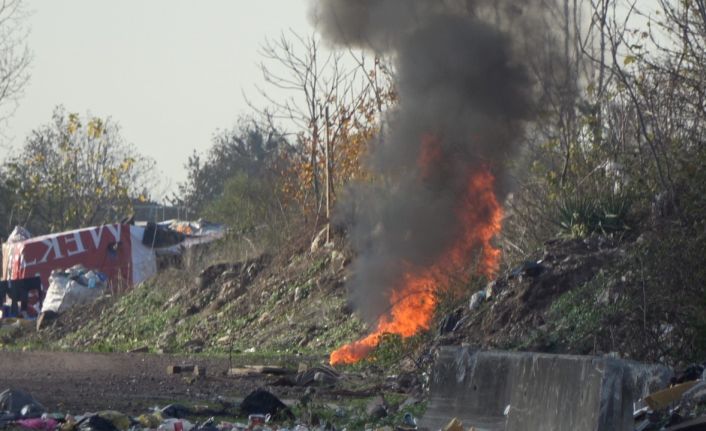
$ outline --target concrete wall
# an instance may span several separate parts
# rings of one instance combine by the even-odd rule
[[[619,359],[512,352],[481,352],[465,347],[442,347],[431,377],[429,407],[420,425],[432,430],[440,429],[454,417],[461,419],[466,427],[474,426],[480,430],[537,431],[602,431],[633,430],[633,403],[654,390],[666,386],[672,373],[667,367],[644,365]],[[509,415],[503,414],[509,405]]]

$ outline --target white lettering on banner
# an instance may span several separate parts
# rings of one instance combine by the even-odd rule
[[[95,250],[98,249],[101,241],[102,233],[104,228],[107,228],[113,235],[115,242],[119,242],[121,234],[121,225],[104,225],[97,228],[89,231],[92,237]]]
[[[54,259],[61,259],[63,256],[61,252],[57,237],[53,237],[42,241],[42,242],[47,248],[46,252],[40,261],[35,260],[30,262],[25,262],[25,268],[33,266],[39,264],[46,263],[48,260],[50,254],[53,250],[54,255]]]
[[[85,252],[86,250],[84,246],[79,232],[74,232],[65,238],[66,252],[69,257]],[[69,244],[73,244],[77,247],[73,250],[69,249]]]

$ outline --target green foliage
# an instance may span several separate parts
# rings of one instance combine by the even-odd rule
[[[592,280],[571,290],[560,297],[550,308],[549,316],[556,326],[551,337],[566,344],[569,351],[580,353],[592,353],[598,343],[603,344],[607,340],[611,340],[611,331],[615,324],[619,320],[627,305],[627,300],[623,298],[617,300],[611,297],[611,279],[603,272],[599,272]]]
[[[272,221],[272,215],[277,213],[277,202],[272,189],[263,179],[250,176],[241,171],[226,181],[222,195],[209,203],[203,212],[204,216],[210,220],[224,223],[232,229],[239,232],[252,229]]]
[[[629,294],[634,297],[643,298],[643,302],[636,301],[631,304],[632,308],[627,315],[641,323],[641,332],[637,337],[645,347],[633,348],[648,359],[655,360],[664,357],[671,361],[698,361],[706,355],[706,340],[703,335],[706,331],[706,268],[704,261],[703,252],[706,248],[706,223],[702,220],[689,226],[667,226],[645,235],[639,245],[627,258],[624,267],[626,271],[633,270],[635,281]]]
[[[137,153],[133,147],[124,142],[117,126],[109,120],[93,117],[82,120],[77,114],[67,113],[59,106],[54,112],[51,122],[33,131],[26,141],[19,155],[9,159],[6,166],[5,187],[15,191],[15,200],[13,206],[14,223],[26,225],[35,234],[44,232],[76,228],[120,219],[131,212],[133,200],[145,200],[154,163]]]
[[[702,222],[706,217],[706,150],[705,150],[683,161],[680,172],[682,177],[679,182],[680,198],[679,204],[682,214],[682,218],[685,224],[697,224]]]
[[[190,157],[186,166],[188,176],[187,181],[179,186],[179,194],[172,199],[173,203],[187,207],[192,214],[226,224],[236,235],[245,234],[249,236],[257,229],[258,237],[265,240],[265,247],[275,246],[284,241],[289,232],[289,216],[283,204],[280,192],[282,153],[290,147],[283,135],[272,127],[264,127],[253,121],[241,119],[234,129],[221,132],[214,137],[212,146],[204,156],[195,153]]]
[[[14,205],[15,195],[13,191],[8,185],[7,179],[4,172],[0,166],[0,240],[7,238],[13,227],[11,224],[12,222],[12,209]]]
[[[706,51],[702,34],[702,9],[693,2],[661,2],[647,26],[634,21],[639,14],[626,15],[625,21],[612,23],[626,38],[612,39],[606,30],[611,26],[590,26],[585,32],[608,43],[593,52],[565,52],[567,65],[573,63],[576,69],[544,68],[542,58],[536,58],[535,78],[542,97],[538,119],[528,130],[525,146],[517,159],[509,162],[516,186],[508,205],[504,228],[506,256],[516,260],[541,246],[548,236],[554,235],[556,226],[546,220],[559,222],[563,236],[583,237],[594,232],[621,231],[628,224],[633,232],[649,230],[656,223],[679,223],[686,225],[706,217],[706,171],[705,120],[702,99],[693,96],[705,93]],[[602,194],[607,189],[630,193],[627,202],[606,202]],[[599,9],[594,9],[595,17],[611,22]],[[630,210],[630,223],[621,216]],[[610,61],[611,53],[622,53]]]
[[[624,195],[610,194],[602,197],[594,198],[574,195],[560,199],[557,205],[557,222],[560,227],[562,235],[572,238],[583,238],[595,233],[610,233],[628,230],[627,220],[631,203],[630,199]]]
[[[231,188],[243,187],[242,178],[257,179],[259,183],[257,186],[250,185],[246,187],[263,187],[271,182],[280,158],[280,153],[288,146],[284,136],[277,130],[262,127],[257,122],[241,119],[233,129],[220,132],[213,139],[213,144],[204,157],[195,152],[187,161],[187,181],[179,186],[179,193],[174,200],[188,207],[191,212],[200,213],[216,200],[229,193],[228,186],[230,179],[241,177],[240,184],[230,184]]]
[[[706,353],[706,342],[703,335],[706,330],[706,268],[703,264],[703,251],[706,246],[706,225],[702,222],[691,226],[666,226],[643,234],[640,239],[614,254],[614,260],[601,265],[597,274],[589,281],[568,291],[552,304],[545,317],[546,325],[536,329],[523,343],[515,347],[565,353],[596,354],[618,352],[621,356],[649,362],[677,363],[701,360]]]

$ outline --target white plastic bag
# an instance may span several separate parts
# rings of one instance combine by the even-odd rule
[[[76,305],[92,302],[104,293],[105,289],[105,282],[96,282],[97,275],[89,271],[88,275],[89,284],[96,287],[91,287],[82,284],[77,281],[70,279],[66,273],[53,271],[49,278],[49,286],[44,301],[42,311],[53,311],[57,313],[61,313]]]

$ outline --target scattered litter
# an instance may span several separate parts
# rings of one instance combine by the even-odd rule
[[[21,226],[16,226],[11,233],[7,239],[7,243],[16,243],[24,241],[33,238],[31,234],[28,230]]]
[[[478,310],[486,298],[486,293],[483,289],[483,291],[479,291],[473,294],[470,300],[469,307],[471,311],[475,311]]]
[[[46,431],[51,431],[57,428],[58,422],[53,419],[34,418],[32,419],[22,419],[17,421],[16,424],[24,428],[28,429]]]
[[[248,416],[248,424],[250,428],[261,426],[265,425],[270,419],[271,418],[269,414],[268,415],[258,414],[252,414]]]
[[[509,273],[508,278],[531,277],[535,277],[539,276],[543,272],[545,268],[542,264],[542,261],[538,261],[534,262],[530,261],[526,261],[519,266],[515,268]]]
[[[167,368],[167,374],[173,375],[174,374],[190,373],[194,373],[197,367],[194,365],[169,365]]]
[[[285,404],[274,395],[267,391],[262,389],[257,389],[248,395],[241,403],[240,408],[242,412],[249,415],[258,414],[276,416],[281,413],[288,417],[294,417]]]
[[[388,416],[388,408],[386,400],[382,396],[378,396],[369,403],[366,409],[367,413],[370,418],[375,420],[379,420]]]
[[[0,393],[0,412],[5,412],[17,415],[21,415],[23,408],[27,406],[31,406],[35,409],[43,412],[45,411],[44,407],[29,394],[21,390],[9,389]]]
[[[170,404],[160,410],[161,416],[167,418],[174,418],[178,419],[185,418],[194,412],[189,408],[180,404]]]
[[[698,405],[706,404],[706,381],[702,380],[685,392],[682,396],[682,402],[687,404],[691,407]]]
[[[403,418],[403,425],[409,429],[416,429],[417,425],[417,421],[415,417],[410,413],[405,413],[404,417]]]
[[[190,431],[194,428],[194,424],[184,419],[178,419],[170,418],[162,422],[157,429],[161,431]]]
[[[634,413],[634,431],[673,431],[677,430],[686,431],[693,431],[706,430],[706,380],[702,379],[704,372],[704,366],[696,364],[688,367],[675,375],[671,382],[670,387],[650,394],[643,400],[647,407],[637,406]]]
[[[111,421],[97,415],[89,415],[78,421],[76,425],[76,429],[83,431],[119,431]]]
[[[76,265],[68,270],[62,271],[52,271],[49,277],[49,287],[46,294],[42,309],[44,313],[51,312],[60,314],[77,305],[83,304],[94,301],[105,292],[107,286],[108,276],[98,271],[88,270],[81,265]]]
[[[142,414],[136,418],[137,422],[144,428],[155,429],[161,424],[162,418],[160,415],[154,414]]]
[[[263,374],[275,375],[279,375],[292,374],[294,371],[279,367],[273,366],[251,365],[247,365],[237,368],[232,368],[228,370],[227,374],[230,376],[245,376]]]
[[[697,384],[697,381],[682,383],[660,391],[648,395],[645,399],[646,404],[654,411],[665,409],[676,401],[680,400],[683,394]]]
[[[299,386],[308,386],[318,384],[324,384],[329,385],[336,384],[339,380],[341,376],[336,370],[331,367],[323,365],[317,365],[298,373],[295,379],[295,383]]]
[[[701,379],[705,368],[703,364],[692,364],[685,369],[678,373],[670,381],[671,385],[674,385]]]
[[[443,429],[443,431],[464,431],[463,423],[457,418],[453,418]]]
[[[458,328],[460,323],[464,320],[463,311],[462,307],[454,311],[446,316],[441,322],[439,326],[439,335],[443,335],[454,332]]]
[[[701,418],[692,419],[670,427],[665,430],[669,431],[699,431],[706,430],[706,417],[699,417]]]

